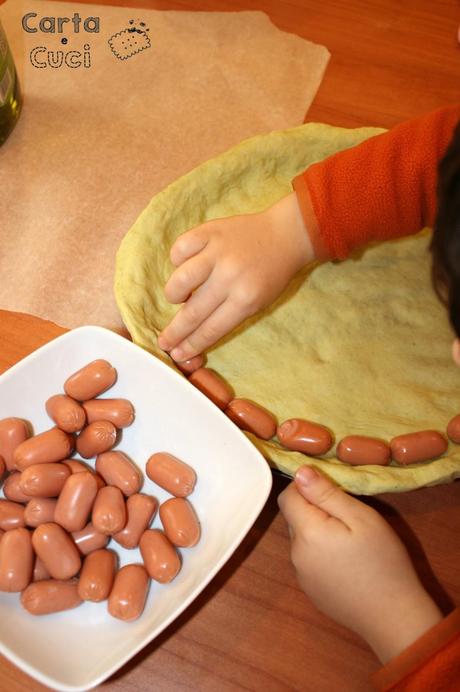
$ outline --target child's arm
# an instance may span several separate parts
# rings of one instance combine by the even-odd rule
[[[443,621],[441,613],[418,579],[406,550],[396,534],[378,513],[333,485],[328,479],[308,467],[303,467],[296,473],[296,480],[279,497],[279,506],[288,523],[291,540],[291,555],[300,585],[316,606],[327,615],[362,636],[385,666],[373,678],[378,689],[417,692],[422,689],[452,689],[460,671],[460,611],[456,611]],[[431,680],[444,674],[444,687],[422,684],[426,680]],[[449,655],[453,661],[449,667]]]
[[[436,212],[436,195],[438,163],[445,153],[460,115],[460,106],[450,106],[400,124],[388,132],[371,138],[356,146],[338,153],[310,167],[292,181],[305,217],[310,223],[309,229],[316,254],[320,259],[345,259],[352,250],[371,241],[378,241],[409,235],[433,224]],[[317,225],[311,226],[312,212]]]
[[[310,467],[304,466],[297,472],[296,479],[279,497],[279,506],[289,526],[291,538],[291,556],[300,585],[318,608],[333,619],[357,633],[365,639],[381,661],[385,662],[398,654],[433,625],[442,619],[440,611],[420,583],[406,550],[396,534],[378,513],[332,484],[329,480]]]
[[[460,108],[451,107],[400,125],[389,132],[375,137],[312,166],[294,180],[295,191],[263,213],[217,220],[204,224],[181,235],[172,247],[171,260],[176,267],[164,290],[170,303],[185,303],[159,337],[159,348],[169,351],[175,360],[186,360],[202,352],[244,320],[276,299],[299,269],[315,259],[345,258],[351,250],[370,241],[414,233],[432,221],[435,209],[437,164],[447,145],[460,114]]]

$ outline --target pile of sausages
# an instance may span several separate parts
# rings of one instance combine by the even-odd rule
[[[219,407],[235,423],[242,429],[251,432],[261,439],[268,440],[276,435],[282,447],[312,456],[320,456],[325,454],[332,448],[334,441],[331,433],[325,426],[299,418],[289,419],[278,425],[274,416],[264,408],[246,399],[234,398],[232,390],[226,382],[214,371],[204,366],[204,359],[201,355],[176,364],[194,385]],[[392,460],[402,466],[432,460],[444,454],[448,447],[448,441],[445,435],[435,430],[424,430],[394,437],[389,443],[376,438],[360,435],[350,435],[341,439],[336,445],[336,455],[339,460],[350,465],[388,465]],[[452,442],[460,445],[460,413],[449,422],[446,432]]]
[[[151,480],[172,496],[160,505],[155,497],[141,493],[143,474],[123,451],[113,450],[120,429],[132,424],[135,416],[133,405],[126,399],[96,399],[116,382],[117,372],[107,360],[94,360],[64,382],[64,394],[57,394],[46,401],[46,410],[56,427],[31,437],[28,424],[20,418],[7,418],[0,421],[0,471],[5,499],[0,499],[0,591],[21,592],[21,603],[31,614],[40,615],[73,608],[83,601],[107,601],[109,614],[117,618],[128,621],[136,619],[143,611],[151,579],[164,583],[171,582],[182,567],[179,549],[194,546],[200,539],[200,524],[194,509],[187,498],[195,489],[196,473],[189,465],[166,452],[155,452],[146,462],[146,473]],[[118,569],[118,554],[106,547],[110,539],[126,549],[139,547],[143,562],[128,564]],[[95,468],[71,457],[74,450],[85,459],[96,457]],[[149,528],[158,510],[163,529]]]

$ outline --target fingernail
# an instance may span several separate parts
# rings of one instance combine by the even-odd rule
[[[186,360],[186,356],[185,353],[182,348],[176,348],[171,351],[170,356],[174,359],[172,360],[179,361]]]
[[[313,467],[307,466],[301,466],[297,471],[295,475],[295,481],[299,484],[305,486],[309,485],[314,480],[318,479],[319,475],[317,471]]]

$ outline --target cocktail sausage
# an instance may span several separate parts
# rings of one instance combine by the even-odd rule
[[[71,474],[70,469],[64,463],[53,463],[29,465],[21,474],[21,477],[19,482],[20,488],[24,493],[32,497],[57,497],[60,493],[67,479]]]
[[[58,394],[49,398],[46,402],[45,407],[47,412],[50,417],[60,429],[68,433],[74,433],[79,431],[84,427],[86,420],[86,415],[82,405],[67,395]]]
[[[188,380],[211,400],[217,406],[223,410],[227,407],[233,397],[233,392],[227,383],[216,373],[212,370],[203,367],[193,371]]]
[[[104,420],[109,421],[118,428],[124,428],[132,424],[134,417],[134,408],[129,400],[121,399],[92,399],[84,402],[83,407],[86,413],[88,424],[99,420]]]
[[[113,551],[105,549],[101,549],[92,552],[85,558],[80,575],[78,586],[78,594],[82,600],[98,602],[107,599],[111,591],[113,585],[117,564],[117,556]]]
[[[117,533],[123,529],[126,524],[126,508],[124,498],[119,488],[112,486],[105,486],[99,490],[93,507],[91,520],[95,529],[104,534],[112,534]]]
[[[159,452],[150,456],[146,465],[146,472],[148,477],[155,483],[171,494],[178,497],[185,497],[189,495],[193,492],[197,478],[196,474],[193,468],[173,455],[166,452]]]
[[[46,463],[57,462],[67,458],[71,453],[73,449],[73,436],[57,428],[53,428],[44,432],[34,436],[26,440],[17,446],[13,455],[16,468],[21,471],[32,465]]]
[[[115,369],[107,360],[99,359],[91,362],[76,372],[67,379],[64,384],[64,390],[67,395],[78,401],[85,401],[94,398],[111,387],[115,382],[117,378],[117,373]]]
[[[178,552],[163,532],[156,529],[148,529],[142,534],[139,545],[143,561],[149,575],[153,579],[161,583],[167,583],[173,580],[181,568],[181,561]]]
[[[332,446],[333,442],[332,436],[329,430],[323,426],[303,419],[294,418],[285,421],[277,428],[277,436],[281,444],[288,449],[313,456],[326,454]]]
[[[76,440],[76,447],[77,451],[82,457],[87,458],[93,457],[112,448],[115,445],[117,437],[117,428],[109,421],[99,420],[89,424],[84,428]]]
[[[336,451],[337,458],[346,463],[354,465],[387,465],[390,460],[390,448],[384,441],[374,438],[358,435],[352,435],[342,438],[337,446]]]
[[[35,551],[45,565],[51,576],[56,579],[67,579],[77,574],[81,565],[81,561],[80,554],[75,544],[70,536],[66,533],[62,527],[55,523],[51,522],[39,525],[32,534],[32,543]]]
[[[141,488],[143,481],[142,474],[135,464],[122,452],[116,451],[111,451],[98,454],[95,467],[97,471],[107,484],[119,488],[125,496],[129,496],[135,493],[138,493]]]
[[[137,564],[128,564],[121,568],[116,574],[114,584],[108,600],[108,611],[112,616],[125,621],[131,621],[136,619],[142,614],[147,596],[149,587],[149,580],[147,572],[143,565]]]
[[[160,505],[159,514],[166,535],[173,544],[179,547],[190,547],[196,545],[200,538],[201,533],[200,524],[194,509],[188,500],[184,498],[171,498]]]
[[[28,612],[34,615],[43,615],[61,611],[71,609],[77,606],[82,602],[78,594],[77,586],[79,580],[73,579],[64,581],[53,579],[47,579],[30,584],[23,592],[21,596],[21,604]]]
[[[226,415],[239,427],[244,430],[251,432],[261,439],[267,440],[273,437],[276,433],[277,423],[275,417],[269,412],[262,407],[246,399],[236,398],[230,402],[225,410]]]
[[[413,433],[404,434],[393,438],[390,443],[391,452],[394,460],[403,465],[422,462],[430,460],[440,456],[447,450],[448,445],[447,441],[443,435],[437,431],[433,430],[426,430]]]
[[[15,592],[19,592],[26,588],[32,578],[34,559],[34,555],[32,547],[30,532],[24,528],[18,528],[7,531],[0,542],[0,591]]]
[[[91,512],[98,490],[98,484],[93,473],[87,471],[73,474],[68,477],[58,498],[54,516],[54,521],[70,532],[79,531],[85,527]]]

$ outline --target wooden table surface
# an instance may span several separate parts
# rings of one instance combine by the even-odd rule
[[[196,601],[170,627],[100,688],[132,692],[153,689],[163,692],[194,690],[208,692],[242,690],[329,692],[364,692],[372,689],[367,678],[379,665],[363,641],[317,612],[298,587],[289,560],[289,542],[286,527],[277,509],[276,498],[288,481],[275,476],[273,491],[261,515],[237,551]],[[332,57],[325,78],[306,118],[349,127],[365,125],[391,126],[401,120],[459,100],[460,52],[456,38],[460,15],[458,2],[449,0],[220,0],[113,0],[99,3],[156,9],[227,11],[254,9],[265,11],[277,26],[329,47]],[[380,510],[405,541],[425,586],[446,613],[460,600],[460,487],[457,483],[400,494],[383,495],[365,501]],[[65,330],[31,316],[0,311],[0,372]],[[36,692],[45,689],[0,656],[0,690]]]

